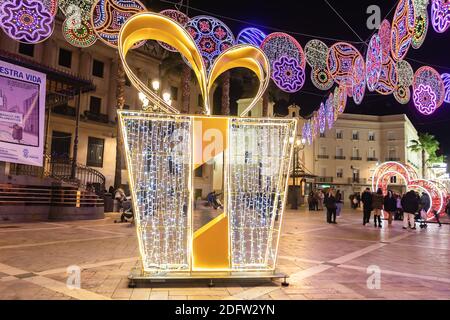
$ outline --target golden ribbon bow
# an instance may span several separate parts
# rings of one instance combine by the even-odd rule
[[[214,63],[209,74],[207,74],[203,59],[196,44],[189,33],[177,22],[165,16],[156,13],[144,12],[132,16],[122,27],[119,35],[118,50],[126,73],[131,83],[154,104],[159,106],[164,112],[178,114],[178,110],[169,105],[143,83],[133,72],[127,63],[126,56],[135,43],[145,40],[157,40],[168,44],[175,48],[187,59],[197,78],[204,101],[204,108],[206,115],[211,115],[210,96],[210,90],[215,80],[223,73],[231,69],[240,67],[249,69],[255,73],[259,80],[259,89],[251,104],[241,113],[241,117],[245,117],[261,98],[269,83],[270,77],[270,64],[266,56],[259,48],[249,45],[236,45],[221,53]]]

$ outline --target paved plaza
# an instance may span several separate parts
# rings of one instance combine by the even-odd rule
[[[404,231],[400,222],[395,221],[391,228],[376,229],[372,226],[362,227],[361,212],[346,210],[336,225],[327,225],[323,212],[287,211],[283,227],[279,256],[279,270],[290,275],[290,287],[281,287],[279,283],[229,283],[210,288],[203,283],[170,285],[156,285],[152,288],[128,288],[127,274],[138,262],[138,251],[134,228],[129,224],[114,224],[115,214],[108,214],[104,221],[52,222],[17,224],[0,224],[0,299],[177,299],[297,299],[450,299],[450,226],[429,225],[428,230]],[[66,284],[68,275],[66,271],[68,266],[78,266],[82,269],[81,280],[81,289],[70,290]],[[380,289],[368,286],[368,267],[381,269]]]

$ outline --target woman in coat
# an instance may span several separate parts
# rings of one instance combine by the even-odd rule
[[[378,221],[378,228],[382,228],[381,216],[381,212],[383,208],[384,200],[383,194],[381,188],[379,188],[376,193],[375,192],[372,196],[372,207],[374,211],[374,227],[377,227],[377,223]]]
[[[384,199],[384,212],[387,214],[388,218],[388,225],[391,226],[392,224],[393,219],[393,215],[395,214],[397,208],[397,202],[392,191],[390,189]]]
[[[337,224],[336,221],[336,211],[337,207],[335,194],[334,193],[332,189],[330,189],[325,196],[325,200],[324,203],[326,207],[327,211],[327,223],[331,224]]]

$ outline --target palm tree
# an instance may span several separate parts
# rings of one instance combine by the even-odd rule
[[[419,140],[411,140],[411,144],[408,148],[414,152],[421,153],[422,165],[422,177],[426,179],[426,166],[430,164],[436,163],[444,160],[444,157],[435,155],[439,148],[439,143],[433,135],[427,133],[423,134],[419,134]],[[427,160],[427,154],[429,155]]]
[[[120,127],[117,119],[116,124],[116,157],[114,182],[114,186],[116,189],[120,187],[122,183],[122,150],[123,142],[121,138]],[[117,100],[116,106],[117,110],[122,110],[124,106],[125,102],[125,85],[126,81],[124,68],[119,58],[118,60],[117,82],[116,97],[116,102]]]

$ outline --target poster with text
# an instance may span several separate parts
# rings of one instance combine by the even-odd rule
[[[43,166],[43,155],[45,110],[46,75],[32,70],[14,65],[0,60],[0,161],[38,166]]]

